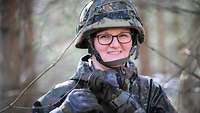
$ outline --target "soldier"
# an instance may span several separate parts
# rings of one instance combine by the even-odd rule
[[[140,18],[138,15],[132,0],[92,0],[86,5],[81,13],[76,37],[78,38],[75,47],[88,50],[89,55],[83,56],[74,75],[71,79],[63,83],[61,83],[37,100],[33,106],[33,113],[105,113],[176,113],[162,89],[161,86],[153,82],[153,80],[137,74],[137,69],[134,64],[130,59],[130,56],[134,55],[137,59],[139,46],[144,40],[144,29]]]

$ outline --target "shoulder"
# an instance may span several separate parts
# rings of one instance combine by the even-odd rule
[[[151,98],[153,95],[153,97],[157,97],[157,98],[162,95],[166,93],[162,90],[162,89],[161,85],[154,81],[153,78],[152,78],[149,76],[145,76],[139,75],[141,76],[138,76],[139,83],[141,88],[146,95],[149,95],[146,97],[150,98],[149,97]]]
[[[53,105],[51,106],[50,107],[50,108],[49,107],[45,109],[43,109],[44,113],[46,111],[47,113],[49,109],[51,109],[51,107],[54,107],[53,104],[54,105],[60,102],[65,96],[65,94],[67,94],[73,89],[76,87],[76,81],[72,80],[67,80],[69,81],[66,81],[62,83],[57,84],[55,87],[50,90],[45,94],[38,99],[33,105],[35,107],[41,107],[45,106]]]
[[[153,80],[150,76],[138,75],[137,79],[136,77],[136,82],[138,85],[140,90],[139,92],[142,96],[143,94],[143,97],[147,99],[148,97],[149,99],[149,96],[157,94],[161,94],[161,92],[163,92],[160,84],[159,84],[154,81]]]
[[[57,84],[57,85],[41,97],[38,99],[41,103],[46,104],[50,104],[52,103],[51,100],[54,101],[60,98],[66,93],[68,92],[66,91],[69,91],[74,88],[76,83],[74,82],[76,81],[71,80],[67,80],[69,81],[66,81],[62,83]]]
[[[143,76],[138,76],[137,80],[141,89],[140,95],[143,95],[141,99],[141,101],[143,104],[145,108],[148,112],[152,111],[157,112],[159,111],[159,113],[163,112],[168,113],[176,113],[176,111],[171,104],[166,94],[162,89],[161,85],[155,82],[151,77]]]
[[[138,89],[138,93],[137,94],[140,101],[143,106],[146,110],[149,108],[150,102],[152,105],[152,101],[151,101],[156,93],[153,91],[159,91],[160,89],[160,85],[154,82],[152,78],[148,76],[141,75],[137,75],[139,76],[135,79],[135,83]]]
[[[150,87],[155,89],[160,88],[161,88],[161,85],[154,81],[153,78],[149,77],[151,76],[138,75],[138,78],[137,78],[139,82],[142,86],[147,88],[148,90]]]
[[[60,83],[59,83],[56,85],[55,86],[53,89],[53,90],[58,91],[60,91],[65,90],[65,91],[70,89],[77,83],[73,80],[67,80],[67,81]]]

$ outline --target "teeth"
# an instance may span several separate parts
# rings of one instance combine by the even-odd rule
[[[107,53],[111,54],[119,54],[121,52],[119,51],[114,51],[110,52]]]

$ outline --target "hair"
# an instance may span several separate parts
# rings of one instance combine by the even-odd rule
[[[98,32],[95,32],[91,34],[88,36],[88,45],[89,43],[88,48],[88,53],[93,54],[93,50],[95,46],[94,45],[94,38],[96,37],[97,33]]]

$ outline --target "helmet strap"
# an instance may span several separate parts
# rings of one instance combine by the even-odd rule
[[[133,56],[134,54],[134,59],[136,60],[138,58],[139,54],[139,46],[140,48],[138,40],[139,38],[138,32],[137,34],[135,31],[132,31],[134,34],[132,38],[133,40],[132,39],[133,43],[132,41],[132,47],[130,51],[130,54],[128,55]]]

